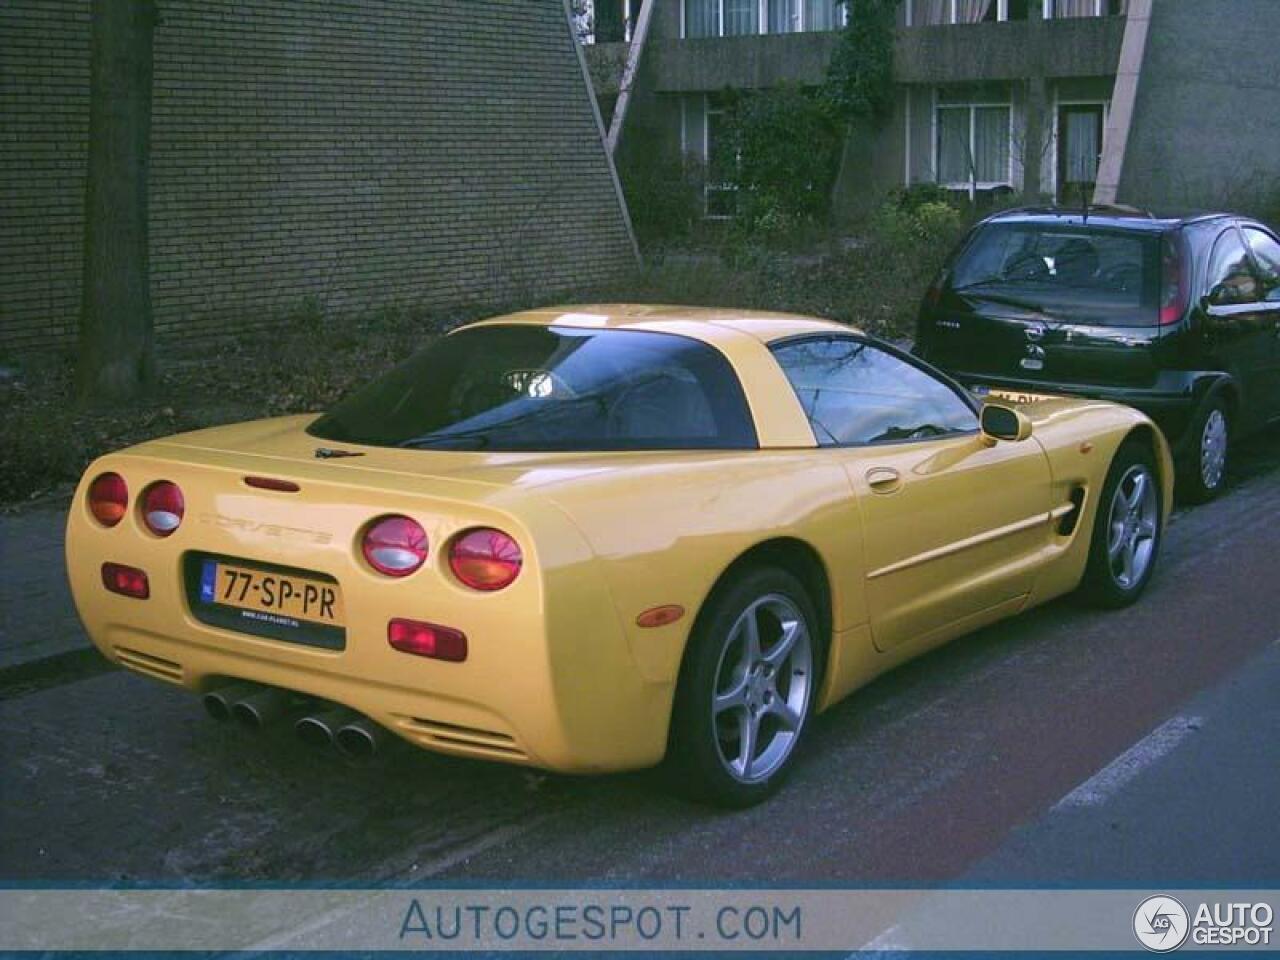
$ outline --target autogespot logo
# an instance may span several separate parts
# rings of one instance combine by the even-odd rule
[[[1162,953],[1174,950],[1183,944],[1189,932],[1189,914],[1181,902],[1167,895],[1157,895],[1148,898],[1139,905],[1133,917],[1134,932],[1139,942],[1149,950]]]

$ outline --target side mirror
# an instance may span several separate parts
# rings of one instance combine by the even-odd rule
[[[982,408],[980,422],[983,439],[990,445],[994,445],[997,441],[1021,442],[1031,438],[1033,431],[1032,421],[1022,412],[1013,408],[1001,405],[988,403]]]

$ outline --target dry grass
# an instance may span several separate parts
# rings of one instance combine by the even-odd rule
[[[383,309],[352,317],[328,317],[306,304],[277,327],[227,340],[167,347],[160,357],[162,379],[151,396],[132,405],[107,409],[78,407],[73,401],[71,359],[65,355],[25,356],[11,363],[17,377],[0,383],[0,445],[5,451],[5,469],[0,472],[0,504],[16,505],[67,496],[88,463],[102,453],[158,436],[228,422],[324,409],[356,386],[379,374],[449,327],[494,311],[470,310],[443,316],[407,309]],[[770,309],[826,316],[893,339],[908,336],[920,298],[954,239],[952,228],[920,230],[914,221],[876,224],[872,240],[857,244],[828,242],[801,254],[737,247],[652,256],[646,269],[611,288],[555,298],[558,302],[606,300]]]

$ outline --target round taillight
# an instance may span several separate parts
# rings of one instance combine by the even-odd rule
[[[503,532],[489,528],[478,528],[463,533],[454,540],[450,550],[450,566],[457,579],[470,588],[482,591],[495,591],[506,587],[516,579],[522,567],[522,552],[513,538]]]
[[[394,515],[378,519],[367,528],[362,541],[362,551],[366,560],[377,572],[394,577],[404,577],[414,572],[422,566],[428,555],[428,540],[425,530],[415,521],[407,517]]]
[[[143,493],[142,502],[142,514],[145,525],[154,534],[160,537],[167,537],[177,530],[183,519],[185,507],[183,495],[178,485],[168,481],[160,481],[150,485]]]
[[[117,473],[109,472],[98,476],[89,487],[88,496],[89,509],[97,521],[106,527],[115,527],[121,520],[127,511],[128,501],[128,491],[126,481]]]

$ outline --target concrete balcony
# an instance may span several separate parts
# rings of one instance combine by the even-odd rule
[[[900,83],[939,84],[1010,80],[1038,76],[1047,78],[1109,76],[1116,72],[1126,22],[1122,16],[900,28],[896,39],[895,72]],[[710,92],[729,87],[741,89],[765,88],[781,82],[815,85],[821,82],[839,35],[833,32],[681,40],[655,39],[646,56],[652,58],[647,65],[659,93]]]
[[[895,54],[895,75],[901,83],[935,84],[1011,80],[1036,76],[1048,78],[1109,76],[1116,73],[1126,22],[1123,17],[1093,17],[903,28],[899,30]]]
[[[839,35],[833,32],[759,35],[658,42],[645,54],[654,58],[647,66],[655,80],[658,93],[711,92],[726,88],[747,89],[768,87],[784,82],[813,85],[821,82]]]

